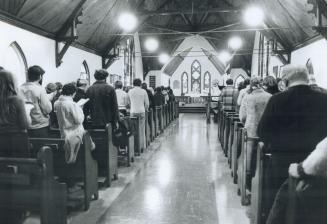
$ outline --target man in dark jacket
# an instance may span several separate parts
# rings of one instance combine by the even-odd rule
[[[106,70],[100,69],[102,70],[96,70],[94,76],[97,81],[90,87],[88,89],[86,93],[86,97],[90,99],[86,105],[88,112],[91,116],[91,123],[92,127],[97,128],[103,128],[107,123],[111,123],[115,124],[118,122],[119,116],[117,100],[115,89],[111,86],[106,83],[106,79],[109,75]]]
[[[161,87],[157,87],[155,90],[154,99],[154,105],[156,106],[160,106],[164,104],[165,104],[165,97],[162,93],[162,89]]]
[[[327,94],[313,89],[309,86],[308,71],[304,66],[295,66],[289,65],[284,68],[283,73],[283,81],[287,87],[286,91],[273,95],[270,99],[263,114],[258,126],[258,134],[260,138],[265,144],[265,151],[271,154],[270,166],[266,169],[269,173],[264,175],[266,186],[269,186],[269,194],[267,197],[267,210],[269,210],[275,195],[278,189],[288,176],[288,168],[291,163],[297,163],[303,161],[319,142],[327,136]]]
[[[152,93],[147,87],[147,83],[142,83],[142,89],[144,89],[147,93],[149,101],[149,108],[152,108],[153,110],[154,106],[154,97]]]

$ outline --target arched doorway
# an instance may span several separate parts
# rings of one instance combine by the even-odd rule
[[[16,41],[13,41],[9,46],[5,54],[3,67],[7,70],[11,72],[14,76],[15,81],[17,86],[19,86],[26,82],[27,78],[27,72],[28,66],[26,58],[24,53],[19,45]]]
[[[243,77],[240,73],[239,77],[238,75],[234,82],[234,86],[236,89],[239,85],[239,83],[244,81],[245,80],[244,75]]]

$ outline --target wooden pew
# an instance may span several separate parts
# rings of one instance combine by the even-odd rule
[[[254,167],[252,164],[248,164],[248,160],[252,159],[253,157],[252,163],[255,163],[253,156],[256,150],[259,139],[258,137],[248,137],[247,131],[244,127],[243,132],[243,134],[241,144],[242,145],[241,152],[239,159],[238,170],[238,185],[240,190],[241,198],[241,203],[242,205],[246,205],[250,204],[250,196],[247,192],[248,189],[249,193],[251,189],[249,189],[248,188],[247,183],[251,182],[252,176],[252,172],[251,168]]]
[[[276,194],[280,186],[272,188],[272,184],[277,182],[283,183],[287,178],[289,163],[290,158],[295,161],[301,162],[308,155],[301,153],[289,153],[281,152],[267,153],[265,147],[264,143],[260,142],[259,141],[256,153],[256,169],[254,178],[252,178],[251,201],[251,209],[253,212],[253,216],[254,220],[253,224],[261,224],[265,223],[274,200]],[[276,167],[275,161],[281,161],[284,165]],[[285,171],[286,175],[282,172]]]
[[[54,177],[53,164],[53,159],[52,150],[48,147],[42,147],[37,154],[37,158],[12,158],[0,157],[0,209],[13,209],[39,211],[40,213],[41,224],[67,224],[66,191],[66,184],[57,182]]]
[[[63,180],[67,180],[77,182],[82,182],[83,186],[84,202],[84,209],[88,210],[91,200],[94,195],[94,199],[98,199],[98,184],[97,180],[98,176],[98,163],[93,157],[91,153],[91,140],[90,135],[86,130],[83,137],[83,142],[79,150],[75,163],[71,164],[67,164],[65,158],[65,152],[64,148],[65,140],[60,138],[30,138],[31,147],[33,152],[33,154],[37,154],[39,149],[44,146],[49,146],[52,150],[53,156],[53,160],[54,174]]]
[[[228,130],[227,137],[225,145],[227,152],[227,156],[230,169],[231,167],[231,163],[232,147],[232,143],[234,136],[234,121],[239,121],[239,118],[238,114],[232,114],[227,117],[228,121],[227,120]]]
[[[242,142],[243,129],[242,128],[244,127],[242,123],[238,121],[234,121],[234,135],[232,147],[231,158],[232,169],[231,173],[233,178],[233,183],[236,184],[238,179],[237,176],[238,162],[238,158],[241,152]]]
[[[151,108],[149,108],[148,117],[149,128],[150,136],[150,141],[152,142],[154,140],[155,136],[155,125],[153,113],[153,109]]]
[[[179,116],[179,102],[177,101],[176,100],[174,105],[175,109],[175,118],[178,118]]]
[[[104,183],[103,181],[105,187],[110,187],[111,185],[112,179],[117,180],[118,178],[118,151],[117,147],[113,143],[113,135],[112,130],[113,132],[112,124],[107,124],[105,129],[90,129],[88,130],[96,146],[94,154],[96,159],[98,163],[98,177],[104,177]]]
[[[158,130],[157,135],[158,135],[164,130],[163,123],[163,115],[162,108],[164,107],[160,106],[156,106],[156,111],[157,127],[158,127],[157,132]]]
[[[146,140],[145,144],[147,148],[150,145],[151,141],[150,133],[149,118],[149,113],[147,110],[145,113],[145,142]]]
[[[129,167],[134,160],[135,153],[134,150],[134,143],[135,145],[134,135],[132,133],[132,129],[131,131],[132,126],[131,124],[131,120],[129,116],[127,116],[122,118],[121,117],[121,121],[127,125],[129,127],[127,127],[130,131],[131,132],[129,138],[128,136],[128,140],[126,150],[126,155],[124,155],[124,159],[126,160],[126,166]]]
[[[142,152],[143,153],[140,140],[140,121],[139,117],[130,117],[132,126],[132,130],[134,138],[134,152],[135,156],[140,156]]]
[[[230,126],[229,124],[230,120],[228,118],[231,116],[233,116],[237,114],[233,111],[225,111],[223,121],[223,130],[222,145],[224,152],[224,153],[227,158],[228,148],[229,131]]]

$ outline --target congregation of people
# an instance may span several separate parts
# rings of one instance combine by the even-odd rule
[[[282,79],[276,79],[272,76],[268,76],[263,79],[259,77],[252,77],[241,82],[238,86],[234,87],[232,78],[226,81],[227,86],[222,91],[220,97],[221,109],[225,111],[236,111],[247,132],[248,138],[257,138],[264,143],[264,152],[270,156],[270,164],[269,177],[265,177],[267,181],[268,193],[271,197],[265,198],[266,212],[266,224],[298,223],[325,223],[326,206],[318,200],[326,196],[325,192],[326,183],[325,179],[327,168],[327,146],[326,142],[327,136],[327,97],[326,90],[317,86],[314,76],[310,74],[305,66],[287,65],[283,70]],[[247,170],[251,170],[256,161],[254,141],[248,141],[246,154]],[[298,203],[296,209],[290,210],[288,206],[295,201],[289,194],[290,179],[296,178],[299,184],[294,189]],[[247,180],[247,188],[251,191],[251,180],[254,176],[254,171]],[[284,221],[291,219],[286,216],[296,217],[296,222]],[[254,212],[250,209],[247,214],[251,218]],[[315,193],[308,193],[312,188]]]

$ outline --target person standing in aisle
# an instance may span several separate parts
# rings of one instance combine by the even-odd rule
[[[141,151],[145,150],[146,146],[145,135],[145,113],[149,107],[149,99],[147,93],[144,89],[141,88],[142,81],[139,79],[134,79],[133,84],[134,88],[129,91],[128,94],[130,102],[130,111],[131,117],[139,117],[140,121],[140,146]]]

